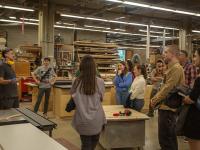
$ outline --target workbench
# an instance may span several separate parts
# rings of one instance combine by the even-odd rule
[[[61,117],[71,117],[73,115],[74,111],[70,112],[70,113],[65,111],[66,104],[67,104],[70,99],[71,95],[70,93],[71,85],[57,85],[53,87],[53,94],[55,98],[53,101],[53,111],[56,116]],[[112,96],[112,92],[110,91],[114,90],[112,86],[106,86],[103,100],[102,104],[105,105],[110,105],[115,104],[115,101],[113,97]]]
[[[68,150],[61,145],[47,135],[29,123],[25,123],[27,124],[16,124],[12,125],[0,126],[0,149],[3,150]]]
[[[102,147],[108,150],[112,148],[137,148],[142,149],[145,144],[145,120],[150,119],[146,115],[136,111],[129,109],[132,113],[131,116],[113,116],[113,113],[122,112],[124,112],[125,108],[121,105],[110,105],[106,106],[103,106],[104,111],[106,116],[107,124],[106,124],[104,129],[101,134],[99,142]]]

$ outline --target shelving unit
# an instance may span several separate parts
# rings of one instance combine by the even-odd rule
[[[41,58],[41,47],[36,46],[32,46],[22,45],[24,46],[20,46],[19,49],[20,49],[19,52],[16,53],[18,60],[19,61],[26,61],[30,63],[30,72],[34,71],[35,68],[36,70],[35,61],[37,57]]]
[[[104,78],[105,81],[109,81],[112,80],[115,75],[116,64],[120,61],[118,54],[117,47],[117,45],[116,44],[108,43],[90,42],[86,41],[76,41],[75,43],[74,41],[75,53],[75,60],[78,62],[80,62],[81,58],[88,54],[92,56],[94,58],[97,65],[98,71],[99,71],[102,78]]]
[[[74,69],[72,65],[72,57],[73,47],[72,45],[56,44],[55,45],[55,56],[58,72],[59,75],[62,76],[69,76],[69,73],[72,74],[72,72]]]

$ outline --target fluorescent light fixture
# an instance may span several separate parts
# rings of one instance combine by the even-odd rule
[[[97,21],[106,22],[121,24],[130,25],[136,26],[140,26],[147,27],[147,24],[136,23],[132,22],[119,21],[115,20],[110,20],[98,18],[88,17],[86,17],[75,15],[61,14],[61,16],[65,17],[76,18],[80,19],[93,20]],[[160,28],[174,30],[178,30],[180,29],[168,27],[158,26],[152,25],[149,27],[156,28]]]
[[[150,33],[163,34],[164,32],[152,31],[150,31]],[[147,33],[147,30],[143,30],[141,29],[138,31],[142,32]],[[164,34],[169,34],[171,33],[167,33],[167,32]]]
[[[116,29],[113,30],[117,31],[121,31],[125,32],[127,30],[121,29],[116,28]]]
[[[126,18],[127,17],[117,17],[119,18],[115,18],[115,20],[118,20]]]
[[[74,15],[61,14],[61,16],[66,17],[73,18],[84,19],[85,17]]]
[[[193,33],[200,33],[200,31],[198,30],[192,30]]]
[[[0,5],[0,8],[11,9],[17,10],[28,11],[33,12],[34,10],[35,9],[31,9],[19,7],[10,6],[4,5]]]
[[[8,17],[11,19],[16,19],[16,17],[12,16]]]
[[[103,29],[110,30],[110,28],[108,27],[104,27],[96,26],[84,25],[86,27],[92,28]]]
[[[142,24],[130,22],[118,21],[114,20],[110,20],[98,18],[90,17],[86,17],[75,15],[62,14],[60,15],[64,17],[75,18],[82,19],[91,20],[105,22],[115,23],[128,25],[141,26],[146,26],[144,27],[148,26],[146,24]]]
[[[108,1],[118,3],[124,4],[126,5],[139,6],[137,7],[149,8],[151,9],[164,11],[176,13],[181,14],[195,16],[200,16],[200,14],[198,13],[187,11],[180,10],[176,9],[172,9],[163,7],[156,6],[151,4],[146,4],[134,2],[123,0],[105,0]]]
[[[180,30],[178,28],[174,28],[162,26],[152,25],[149,26],[152,28],[158,28],[163,29],[176,30]]]
[[[93,20],[106,22],[109,20],[97,18],[89,17],[85,17],[85,19],[89,20]]]
[[[38,19],[34,19],[30,18],[31,19],[27,18],[20,18],[20,20],[31,21],[38,22],[39,20]]]
[[[6,22],[13,23],[17,23],[22,24],[24,22],[15,20],[14,20],[0,19],[0,22]],[[26,22],[25,21],[24,24],[37,25],[38,25],[38,23]]]
[[[63,23],[64,25],[75,26],[76,24],[67,23]]]
[[[60,24],[59,25],[63,23],[59,22],[56,22],[56,24]]]

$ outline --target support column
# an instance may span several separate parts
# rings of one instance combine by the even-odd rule
[[[47,56],[51,58],[52,60],[54,57],[54,25],[55,9],[55,5],[48,2],[48,0],[41,0],[39,14],[39,19],[38,36],[38,43],[42,48],[42,57],[47,57]]]
[[[182,50],[186,50],[186,30],[182,29],[180,29],[179,32],[179,49]]]
[[[183,23],[183,29],[179,30],[179,48],[182,50],[186,50],[188,53],[190,57],[191,55],[193,50],[192,47],[192,36],[191,38],[192,27],[191,23],[190,18],[186,18]]]
[[[182,28],[179,32],[179,46],[180,50],[186,50],[187,51],[189,56],[191,56],[193,50],[192,47],[192,41],[191,32],[189,31],[187,31],[183,29]]]
[[[166,29],[164,29],[163,32],[163,49],[166,45],[166,38],[165,40],[166,34]]]
[[[150,27],[148,24],[147,29],[147,39],[146,42],[147,40],[146,46],[147,44],[146,49],[146,59],[149,59],[150,55]]]

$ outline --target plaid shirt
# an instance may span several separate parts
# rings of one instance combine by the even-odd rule
[[[184,65],[183,69],[184,67],[185,80],[185,84],[189,86],[191,88],[192,88],[197,75],[197,69],[196,68],[192,63],[188,62]]]

